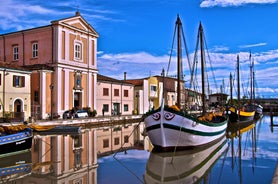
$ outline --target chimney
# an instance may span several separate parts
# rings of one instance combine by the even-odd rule
[[[126,76],[127,72],[124,72],[124,80],[126,80]]]

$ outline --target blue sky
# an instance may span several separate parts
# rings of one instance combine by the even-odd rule
[[[212,92],[219,91],[222,84],[225,93],[229,94],[229,74],[235,75],[236,58],[239,54],[240,61],[242,85],[241,94],[248,94],[249,68],[249,53],[252,52],[252,59],[255,63],[256,95],[267,98],[277,97],[278,87],[278,27],[276,21],[278,17],[278,0],[160,0],[61,0],[57,1],[47,0],[42,1],[36,0],[6,0],[1,2],[0,11],[0,34],[40,26],[49,25],[51,21],[73,16],[77,10],[96,30],[99,34],[98,45],[98,73],[119,79],[123,79],[123,73],[127,71],[127,79],[142,78],[152,75],[160,75],[163,68],[167,68],[174,31],[175,21],[178,13],[182,21],[187,47],[190,53],[190,59],[193,60],[199,23],[202,22],[210,60],[214,69],[214,73],[217,83],[217,87],[211,87]],[[184,63],[185,80],[189,80],[189,66]],[[175,66],[171,66],[169,74],[175,75]]]

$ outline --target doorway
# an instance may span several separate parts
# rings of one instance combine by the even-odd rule
[[[14,112],[13,118],[20,120],[24,120],[23,104],[22,100],[18,99],[17,98],[14,102],[14,107],[13,112],[14,110],[13,114]]]
[[[112,115],[119,115],[120,111],[120,103],[113,103],[113,108]]]
[[[82,93],[80,92],[74,92],[74,107],[78,109],[82,108]]]

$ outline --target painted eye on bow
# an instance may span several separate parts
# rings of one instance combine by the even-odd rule
[[[159,120],[160,118],[160,113],[156,113],[152,115],[152,118],[155,120]]]
[[[170,120],[174,118],[175,115],[171,113],[166,113],[165,112],[164,117],[166,120]]]

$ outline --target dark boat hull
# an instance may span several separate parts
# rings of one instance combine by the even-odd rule
[[[22,151],[30,150],[32,146],[32,141],[33,135],[32,130],[28,130],[24,131],[12,134],[1,136],[0,137],[0,157],[7,154],[15,154]]]
[[[230,109],[229,107],[229,112],[228,114],[229,118],[229,122],[233,123],[242,122],[249,122],[254,120],[255,112],[255,111],[248,112],[239,110],[237,110],[233,107],[231,107]]]

